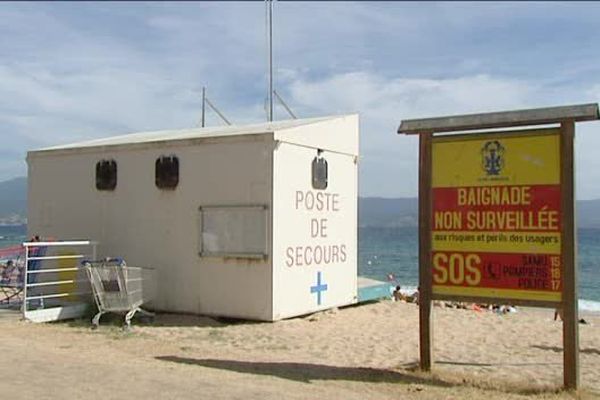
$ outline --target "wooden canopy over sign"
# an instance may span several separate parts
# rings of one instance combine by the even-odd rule
[[[432,347],[432,300],[437,299],[563,308],[564,387],[576,390],[579,386],[577,275],[575,247],[574,188],[574,144],[575,122],[600,119],[598,104],[578,105],[432,118],[403,120],[397,133],[419,134],[419,263],[420,365],[423,370],[429,371],[433,363]],[[472,131],[459,135],[435,135],[441,133]],[[540,125],[555,125],[550,129],[540,129]],[[482,130],[509,128],[504,132]],[[526,126],[537,129],[509,129]]]
[[[510,127],[551,124],[569,120],[574,122],[596,120],[600,118],[598,104],[588,104],[510,111],[463,115],[418,119],[402,120],[397,133],[414,134],[432,132],[436,133]]]

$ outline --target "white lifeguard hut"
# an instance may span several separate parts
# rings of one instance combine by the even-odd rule
[[[29,179],[28,229],[30,234],[67,239],[84,238],[99,241],[98,254],[102,256],[122,256],[131,265],[152,267],[155,271],[156,291],[152,306],[156,310],[273,321],[357,302],[357,169],[359,146],[358,115],[341,116],[284,121],[252,125],[217,127],[132,134],[31,151],[27,155]]]

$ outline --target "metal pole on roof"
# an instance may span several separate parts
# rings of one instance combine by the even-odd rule
[[[208,105],[227,125],[231,125],[231,123],[209,99],[206,94],[206,87],[202,87],[202,106],[201,121],[201,125],[203,128],[206,127],[206,105]]]
[[[205,112],[206,94],[206,87],[203,87],[202,90],[202,108],[201,125],[204,129],[205,125]]]
[[[285,109],[293,119],[297,119],[297,117],[292,111],[282,98],[276,91],[277,90],[273,90],[273,93],[277,99],[280,103]]]
[[[273,122],[273,62],[272,39],[272,35],[273,31],[272,26],[273,0],[267,0],[268,4],[268,19],[269,25],[268,29],[269,35],[269,109],[268,118],[269,122]]]
[[[227,125],[231,125],[231,122],[214,106],[207,97],[205,97],[205,101],[214,112],[218,114],[218,115]]]

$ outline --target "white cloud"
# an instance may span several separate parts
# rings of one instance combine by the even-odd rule
[[[396,134],[400,120],[433,116],[493,111],[530,105],[538,91],[536,87],[524,82],[481,75],[451,79],[416,79],[396,78],[388,79],[372,73],[362,71],[337,75],[316,81],[308,80],[295,80],[289,86],[290,103],[299,107],[299,111],[309,114],[324,114],[361,112],[361,194],[370,196],[403,197],[413,196],[417,193],[418,138]]]
[[[452,79],[422,79],[388,78],[368,72],[363,71],[335,75],[318,80],[297,78],[288,85],[288,101],[300,115],[310,115],[361,112],[361,194],[369,196],[398,197],[416,196],[418,183],[418,141],[416,137],[395,134],[400,121],[406,119],[530,108],[600,101],[600,85],[595,85],[582,95],[576,88],[547,86],[541,83],[482,75],[468,76]],[[579,199],[600,198],[600,160],[596,150],[600,145],[600,136],[597,131],[600,123],[583,123],[578,125],[576,148],[577,172],[577,192]]]
[[[417,138],[395,134],[400,119],[600,101],[600,62],[594,38],[600,31],[597,21],[600,5],[496,3],[280,3],[275,3],[275,43],[276,89],[299,116],[359,112],[361,116],[361,191],[363,195],[412,196],[416,194]],[[0,9],[0,82],[0,118],[2,141],[13,150],[0,169],[0,179],[26,174],[22,157],[27,149],[89,138],[136,131],[196,126],[200,115],[200,88],[207,84],[209,97],[234,123],[264,121],[263,101],[266,91],[266,60],[264,3],[207,3],[106,3],[8,4]],[[594,153],[600,142],[594,123],[582,126],[577,142],[579,192],[583,198],[600,197],[600,164]],[[276,117],[288,118],[281,107],[276,108]],[[209,124],[222,123],[209,112]]]

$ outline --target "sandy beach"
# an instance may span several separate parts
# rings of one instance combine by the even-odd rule
[[[534,398],[572,398],[571,394],[557,391],[562,383],[561,323],[553,321],[552,310],[520,309],[518,313],[502,315],[486,312],[436,308],[434,316],[435,367],[432,375],[415,371],[418,355],[418,310],[415,305],[398,302],[383,301],[272,323],[255,323],[216,320],[204,317],[162,314],[151,324],[136,323],[131,332],[122,332],[116,320],[110,321],[95,331],[90,330],[85,320],[48,324],[34,324],[0,316],[2,359],[0,370],[2,393],[12,399],[50,398],[73,399],[168,398],[321,399],[449,399],[472,398],[503,399]],[[580,325],[581,398],[600,398],[600,316],[584,315],[589,325]]]

